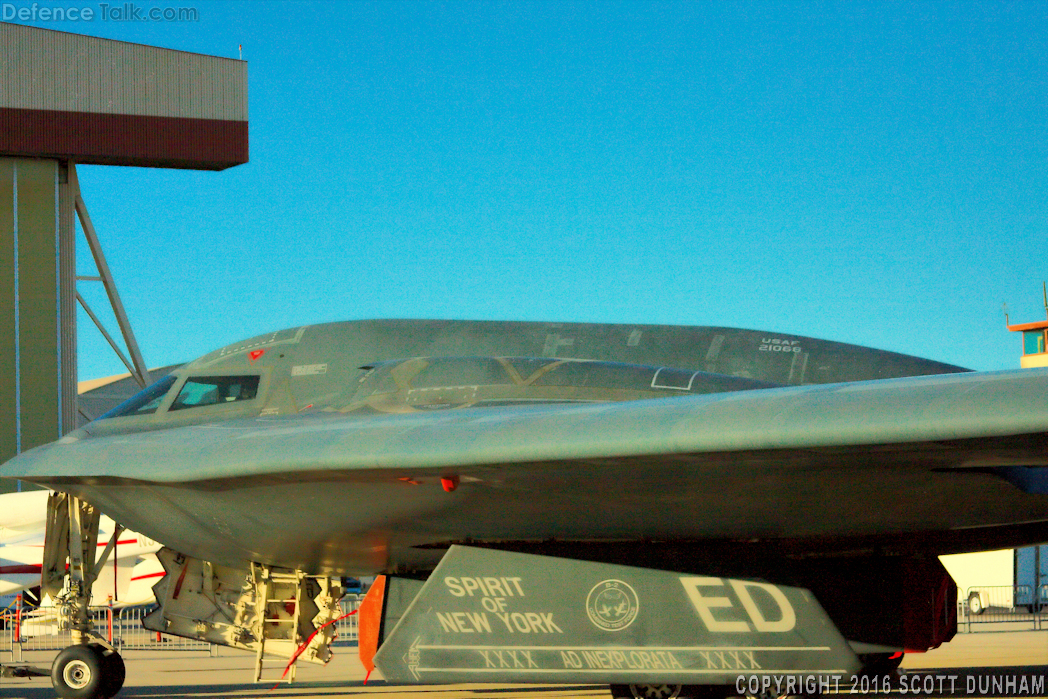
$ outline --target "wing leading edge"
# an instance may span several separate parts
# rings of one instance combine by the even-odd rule
[[[998,439],[1027,435],[1035,441],[1048,433],[1048,370],[1016,370],[772,389],[603,404],[515,406],[397,415],[321,415],[251,418],[158,431],[76,440],[68,438],[25,454],[5,465],[3,474],[47,485],[103,479],[126,479],[175,484],[327,470],[336,471],[458,468],[502,464],[755,452],[772,453],[785,450],[862,448],[890,444],[928,445],[915,450],[937,459],[937,442],[969,440],[974,451],[984,442],[992,453],[953,465],[1048,465],[1048,454],[1040,443],[1002,453],[992,446]]]
[[[376,569],[375,541],[384,552],[455,541],[698,539],[859,537],[1027,525],[1048,532],[1048,500],[1008,476],[1015,468],[1038,483],[1048,462],[1048,371],[1024,371],[949,375],[591,405],[514,406],[401,415],[322,415],[250,419],[61,443],[31,451],[6,465],[3,473],[81,495],[130,526],[183,551],[214,560],[256,560],[302,568]],[[279,535],[262,541],[257,532],[263,524]],[[459,484],[451,493],[441,487],[441,477]],[[984,545],[974,536],[969,551]]]

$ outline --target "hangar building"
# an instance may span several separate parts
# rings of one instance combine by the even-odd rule
[[[0,462],[71,431],[86,416],[77,408],[76,305],[80,303],[140,384],[148,380],[148,374],[78,185],[76,164],[220,170],[248,161],[247,66],[246,62],[0,22]],[[78,280],[103,284],[120,327],[124,349],[104,328],[76,288],[76,220],[87,241],[99,273]]]

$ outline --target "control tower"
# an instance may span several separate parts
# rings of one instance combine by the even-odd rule
[[[1021,368],[1048,367],[1048,319],[1040,321],[1013,325],[1007,324],[1007,330],[1014,332],[1021,332],[1023,337],[1023,354],[1021,361]],[[1046,316],[1048,318],[1048,284],[1042,286],[1044,297]]]

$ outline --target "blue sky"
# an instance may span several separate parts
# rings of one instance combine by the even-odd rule
[[[1015,323],[1043,319],[1040,286],[1048,273],[1048,9],[1045,3],[665,2],[240,3],[185,0],[161,5],[198,7],[199,23],[49,22],[37,26],[236,58],[240,43],[249,66],[250,164],[217,173],[81,166],[82,188],[149,365],[183,361],[244,337],[299,324],[366,317],[421,317],[727,325],[821,337],[914,354],[984,370],[1018,367],[1020,339],[1004,330],[1003,301]],[[123,369],[82,316],[80,378],[115,374]],[[90,257],[81,249],[81,270],[90,272]]]

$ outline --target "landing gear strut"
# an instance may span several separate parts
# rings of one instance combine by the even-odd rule
[[[50,594],[56,603],[60,630],[70,630],[74,644],[61,651],[53,663],[51,671],[52,684],[57,694],[66,699],[108,699],[116,695],[123,686],[125,675],[124,661],[113,647],[96,633],[88,614],[92,586],[113,548],[123,528],[116,526],[112,538],[99,558],[95,561],[100,513],[96,508],[65,493],[53,493],[48,501],[41,594]]]

